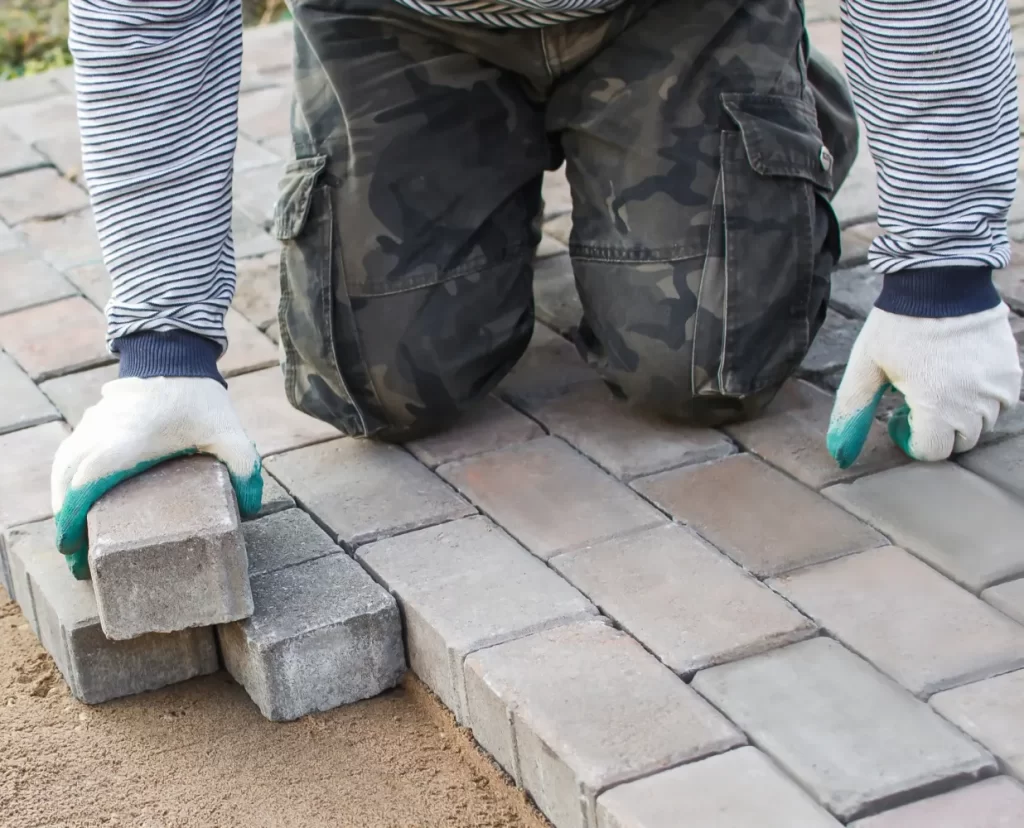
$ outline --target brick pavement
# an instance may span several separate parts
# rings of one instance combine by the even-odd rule
[[[240,415],[267,459],[267,524],[251,524],[246,536],[259,555],[251,570],[272,601],[275,581],[293,579],[292,590],[317,592],[321,569],[355,585],[362,575],[335,557],[341,550],[392,593],[403,615],[408,662],[559,828],[662,828],[692,818],[702,826],[1005,828],[1024,823],[1024,413],[1006,416],[984,448],[955,462],[913,466],[889,445],[880,422],[860,463],[840,472],[825,453],[823,435],[831,393],[879,283],[863,265],[878,205],[872,165],[864,152],[853,184],[836,199],[845,248],[827,328],[801,371],[760,422],[719,431],[668,428],[644,419],[606,395],[563,337],[579,318],[567,250],[571,229],[569,188],[560,172],[549,175],[536,290],[540,325],[527,354],[493,397],[444,436],[401,447],[360,444],[288,408],[275,362],[276,243],[266,231],[274,186],[287,153],[289,30],[275,26],[246,33],[236,199],[239,281],[225,366]],[[101,309],[108,291],[79,169],[69,72],[0,85],[0,271],[0,531],[0,584],[41,582],[32,624],[43,619],[51,570],[31,557],[50,527],[47,457],[114,373],[102,346]],[[811,39],[834,58],[839,51],[838,0],[808,0]],[[998,281],[1011,308],[1024,315],[1024,243]],[[340,649],[355,646],[330,605],[314,632]],[[274,637],[291,616],[271,613],[238,633]],[[171,681],[210,669],[203,659],[173,666]],[[1024,45],[1024,1],[1012,1],[1015,34]],[[274,666],[234,663],[241,681]],[[1024,210],[1017,201],[1011,235],[1024,241]],[[64,659],[79,639],[66,638],[53,652]],[[264,708],[296,700],[258,698]]]

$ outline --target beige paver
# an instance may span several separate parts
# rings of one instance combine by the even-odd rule
[[[991,587],[984,591],[981,596],[984,600],[1024,626],[1024,578]]]
[[[54,404],[64,418],[73,426],[77,425],[85,411],[100,400],[102,386],[108,382],[118,378],[119,367],[116,363],[98,368],[66,375],[42,382],[39,387]]]
[[[235,310],[229,309],[225,317],[225,329],[228,339],[228,348],[218,362],[218,367],[223,376],[227,378],[243,373],[278,365],[279,353],[277,346],[264,335],[248,320]]]
[[[267,325],[276,320],[280,293],[280,256],[276,254],[267,254],[259,257],[239,261],[237,268],[237,286],[232,306],[258,327],[262,329]]]
[[[527,350],[510,373],[498,386],[498,393],[522,407],[534,402],[559,396],[578,383],[592,381],[598,376],[581,358],[574,347],[566,340],[542,325],[537,324]]]
[[[992,445],[977,448],[957,457],[958,462],[969,470],[993,483],[1024,501],[1024,435]]]
[[[26,238],[30,246],[43,254],[44,258],[59,270],[64,271],[77,267],[93,264],[102,264],[102,253],[96,233],[91,211],[85,210],[53,221],[30,221],[20,225],[18,229]]]
[[[45,168],[25,172],[0,178],[0,218],[13,225],[32,219],[52,219],[71,213],[89,205],[88,195],[81,189],[69,183],[53,169]]]
[[[103,314],[84,298],[77,296],[14,312],[3,317],[0,327],[0,344],[34,380],[40,380],[77,370],[96,366],[114,360],[107,350],[105,340],[106,326]]]

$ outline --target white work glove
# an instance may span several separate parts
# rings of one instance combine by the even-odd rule
[[[853,347],[849,363],[838,390],[827,437],[828,450],[842,469],[853,464],[866,440],[877,405],[890,385],[903,394],[907,404],[892,415],[888,430],[894,442],[911,458],[934,462],[975,447],[982,433],[992,429],[1000,413],[1018,403],[1022,375],[1017,344],[1010,328],[1008,307],[1001,303],[995,308],[961,317],[923,318],[899,315],[873,308]]]
[[[79,425],[59,446],[52,466],[51,493],[57,531],[57,543],[77,579],[88,578],[86,517],[91,506],[114,485],[165,460],[199,452],[214,455],[227,466],[242,515],[256,514],[261,506],[262,492],[261,460],[253,443],[247,437],[224,388],[218,381],[207,378],[155,378],[125,378],[112,381],[103,386],[101,400],[86,411]]]

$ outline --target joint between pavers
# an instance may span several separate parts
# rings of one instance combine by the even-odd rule
[[[32,162],[0,172],[0,179],[24,173],[41,169],[53,169],[60,174],[60,172],[55,165],[48,161],[41,161],[39,162]],[[37,153],[40,152],[33,144],[29,144],[30,148]]]

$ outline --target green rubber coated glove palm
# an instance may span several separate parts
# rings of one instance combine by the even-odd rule
[[[168,459],[195,453],[213,454],[227,466],[243,517],[257,513],[262,500],[261,460],[255,447],[246,435],[224,387],[212,378],[122,378],[105,384],[100,402],[88,409],[76,429],[59,446],[52,466],[51,494],[57,532],[57,544],[77,579],[89,578],[86,517],[93,504],[115,485]]]
[[[906,403],[889,421],[890,438],[912,459],[935,462],[974,448],[983,433],[992,429],[1000,413],[1017,404],[1022,376],[1017,344],[1009,324],[1009,311],[1004,303],[988,310],[964,316],[933,319],[904,316],[874,308],[857,338],[834,405],[827,437],[827,448],[842,469],[850,466],[861,452],[880,400],[891,386],[903,393]]]

